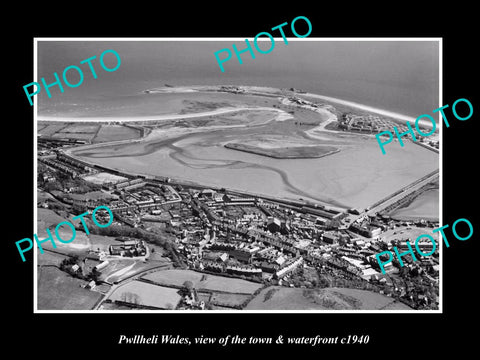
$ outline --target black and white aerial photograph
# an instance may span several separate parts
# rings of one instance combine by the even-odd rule
[[[7,350],[32,348],[44,354],[73,357],[103,354],[117,358],[197,358],[260,357],[301,360],[325,358],[360,359],[374,356],[437,357],[451,349],[471,351],[478,335],[464,327],[475,314],[475,279],[479,241],[477,156],[479,108],[475,10],[461,2],[446,6],[405,1],[400,4],[376,4],[369,2],[212,3],[132,3],[58,4],[54,2],[14,5],[14,27],[4,21],[4,96],[2,184],[4,204],[4,296],[16,321],[5,320]]]
[[[280,36],[269,54],[256,52],[255,60],[248,51],[233,55],[221,68],[213,53],[221,49],[246,48],[245,40],[117,39],[110,41],[90,39],[37,39],[37,72],[51,85],[57,72],[64,89],[55,84],[37,94],[37,227],[39,240],[48,237],[47,228],[60,239],[72,239],[72,228],[56,225],[68,221],[76,227],[75,240],[65,243],[47,241],[37,253],[37,310],[144,311],[380,311],[428,311],[440,309],[440,264],[438,232],[434,242],[422,238],[417,247],[429,256],[395,255],[409,250],[407,244],[439,227],[439,184],[440,150],[438,112],[434,123],[415,119],[440,107],[439,99],[441,46],[439,39],[296,39],[293,35],[286,44]],[[96,227],[89,214],[84,217],[87,230],[77,216],[100,206],[109,207],[113,219],[108,227]],[[267,50],[272,42],[267,38],[256,45]],[[109,216],[105,209],[95,216],[108,222]],[[393,134],[390,144],[377,133]],[[415,139],[408,133],[409,125],[415,130]]]

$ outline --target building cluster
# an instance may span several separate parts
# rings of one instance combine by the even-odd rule
[[[204,300],[202,300],[197,291],[194,287],[189,288],[191,289],[185,289],[183,290],[183,294],[182,301],[177,308],[179,310],[183,310],[187,309],[192,310],[198,309],[196,310],[204,310],[206,306],[206,304]]]
[[[42,151],[51,150],[69,147],[85,143],[83,141],[76,139],[72,139],[54,138],[46,136],[42,136],[39,134],[37,138],[38,154],[41,155]]]
[[[144,228],[159,227],[174,235],[176,246],[189,268],[199,271],[218,273],[227,276],[248,278],[254,281],[275,281],[288,283],[289,279],[301,274],[305,267],[314,268],[331,279],[357,280],[380,285],[384,288],[393,289],[407,299],[418,297],[417,286],[410,283],[409,276],[418,276],[430,283],[438,281],[438,258],[434,257],[401,267],[394,262],[390,265],[398,270],[385,276],[379,272],[376,254],[394,246],[403,246],[404,242],[383,241],[382,234],[399,226],[408,226],[414,224],[394,220],[381,214],[373,216],[361,215],[358,210],[352,209],[347,212],[321,205],[310,205],[283,200],[254,196],[222,189],[211,189],[198,186],[184,186],[175,183],[121,173],[122,179],[115,183],[104,184],[103,191],[112,194],[112,198],[102,198],[103,205],[107,205],[115,215],[115,220],[136,227]],[[111,246],[109,256],[144,256],[147,247],[141,242],[130,240],[120,245]],[[62,171],[59,164],[80,173],[95,171],[81,162],[59,154],[41,161],[54,161],[51,171]],[[434,226],[427,221],[417,221],[416,226]],[[426,242],[422,245],[427,253],[430,245]],[[43,156],[52,156],[47,148]],[[93,202],[86,207],[99,205]]]
[[[50,149],[44,149],[39,151],[38,160],[49,167],[55,169],[72,177],[73,178],[88,174],[93,174],[97,172],[94,168],[83,162],[79,160],[70,157],[56,150]]]
[[[345,113],[339,121],[338,127],[342,129],[355,132],[368,133],[377,133],[383,131],[389,130],[393,131],[393,126],[398,126],[396,127],[403,131],[401,127],[407,127],[404,125],[399,125],[375,115],[358,115],[350,113]]]
[[[178,241],[179,247],[186,257],[190,266],[195,269],[263,279],[281,279],[302,268],[304,264],[317,265],[333,269],[338,273],[344,272],[349,276],[367,277],[372,273],[371,266],[363,263],[366,257],[374,255],[374,250],[368,248],[368,244],[352,231],[332,229],[332,221],[342,214],[325,208],[312,208],[277,203],[263,199],[239,196],[207,189],[191,192],[189,205],[193,216],[202,220],[195,225],[202,227],[194,232],[184,229],[181,221],[177,225],[183,234]],[[376,237],[382,229],[372,225],[362,224],[358,229],[359,233],[365,228],[369,237]],[[359,261],[349,261],[348,254]]]
[[[147,255],[147,248],[144,241],[140,241],[136,239],[126,240],[121,239],[122,243],[117,245],[109,245],[109,256],[130,257],[143,257]]]
[[[181,216],[173,210],[170,213],[168,210],[171,206],[182,201],[181,197],[175,189],[170,185],[162,184],[152,181],[144,181],[144,179],[135,179],[115,184],[112,194],[117,195],[117,199],[112,201],[109,205],[112,212],[118,216],[126,223],[135,227],[142,223],[142,221],[163,222],[176,219]]]
[[[374,115],[361,115],[350,113],[344,113],[338,123],[338,128],[342,130],[370,134],[377,134],[381,132],[388,131],[394,134],[394,127],[396,127],[399,133],[404,133],[409,131],[407,125],[399,123]],[[438,138],[433,138],[422,136],[417,132],[415,136],[417,144],[435,151],[439,149],[439,143]],[[420,126],[423,133],[429,133],[430,130]],[[386,134],[381,136],[387,136]],[[398,141],[395,138],[394,141]]]
[[[438,154],[439,150],[439,141],[438,137],[432,138],[428,138],[423,136],[417,135],[416,136],[417,140],[418,140],[416,143],[421,146],[428,148],[428,149],[436,151]]]

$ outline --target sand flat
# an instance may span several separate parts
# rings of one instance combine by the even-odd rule
[[[301,198],[330,203],[345,207],[365,207],[438,168],[438,154],[409,142],[403,148],[396,144],[391,145],[388,156],[383,155],[374,139],[356,138],[338,138],[330,134],[328,138],[335,144],[343,143],[340,152],[325,157],[313,159],[276,159],[249,153],[224,148],[223,143],[233,140],[240,142],[249,139],[258,129],[250,131],[240,128],[208,132],[185,134],[185,130],[180,131],[184,136],[163,141],[156,140],[120,146],[110,149],[106,147],[77,153],[82,159],[130,172],[145,173],[200,183],[209,186],[215,186],[241,190],[246,192],[293,199]],[[172,135],[167,131],[165,135]]]
[[[238,118],[238,111],[247,109],[264,110],[270,113],[277,108],[261,107],[260,103],[274,100],[262,96],[223,94],[237,99],[233,107],[213,110],[211,115],[213,119],[232,113],[239,121],[236,126],[234,119],[199,126],[189,123],[200,114],[188,114],[185,123],[154,129],[147,137],[137,142],[119,143],[110,146],[94,147],[85,146],[73,151],[74,155],[84,160],[128,172],[169,177],[176,180],[243,191],[247,193],[264,195],[295,200],[301,199],[330,204],[345,208],[353,207],[364,208],[434,170],[439,168],[439,155],[408,141],[403,148],[396,142],[389,144],[388,155],[383,155],[374,137],[340,132],[322,131],[322,124],[335,120],[306,110],[294,110],[294,119],[260,122],[254,119],[254,124],[248,122],[249,116]],[[281,159],[225,148],[227,143],[251,144],[252,140],[258,146],[267,148],[282,142],[284,147],[293,144],[300,146],[336,147],[339,151],[320,158]],[[212,93],[216,100],[219,93]],[[316,137],[311,137],[313,128]]]

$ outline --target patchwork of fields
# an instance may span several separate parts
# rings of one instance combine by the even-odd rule
[[[98,292],[92,291],[82,288],[82,285],[85,285],[85,281],[71,277],[56,267],[50,266],[38,267],[37,279],[38,283],[38,291],[37,306],[39,310],[85,310],[92,309],[97,302],[101,299],[102,295]]]
[[[343,288],[308,289],[294,288],[288,288],[277,286],[272,286],[264,289],[247,305],[246,310],[340,310],[411,310],[411,308],[403,304],[398,302],[394,299],[371,291]]]
[[[38,125],[38,134],[44,137],[58,139],[80,140],[89,143],[97,143],[141,138],[141,134],[140,130],[127,126],[121,125],[94,123],[82,123],[52,122],[54,123],[40,121]]]
[[[152,273],[143,276],[142,278],[157,284],[167,286],[182,287],[185,281],[191,281],[194,287],[198,290],[213,291],[217,291],[229,293],[247,294],[251,294],[262,287],[262,284],[236,278],[231,278],[200,273],[189,270],[166,270]]]
[[[287,199],[304,199],[345,208],[367,206],[438,167],[438,155],[411,144],[403,148],[392,148],[389,158],[381,156],[374,138],[318,129],[328,119],[303,109],[292,109],[278,105],[278,99],[243,95],[240,101],[232,94],[216,94],[218,101],[207,101],[212,94],[181,97],[173,96],[170,105],[179,110],[171,120],[171,112],[152,120],[138,109],[147,112],[148,108],[131,109],[150,134],[139,141],[128,141],[141,138],[144,131],[133,124],[128,125],[113,121],[97,122],[65,122],[39,121],[38,134],[43,138],[81,141],[89,144],[74,149],[73,154],[82,160],[132,173],[161,176]],[[88,310],[96,307],[105,293],[105,298],[99,309],[123,310],[132,308],[175,309],[182,301],[182,291],[186,282],[191,282],[199,300],[205,302],[209,309],[226,310],[238,309],[257,310],[412,310],[389,297],[370,291],[340,288],[310,289],[269,286],[242,279],[196,272],[192,270],[172,269],[173,265],[160,251],[146,261],[135,259],[109,259],[109,264],[102,268],[98,280],[103,283],[94,291],[84,289],[86,282],[58,269],[60,262],[69,255],[88,256],[94,251],[108,251],[108,246],[119,243],[114,238],[78,232],[75,241],[53,249],[48,241],[44,248],[58,253],[47,252],[38,256],[38,309],[65,310]],[[73,217],[66,212],[38,209],[38,225],[40,239],[46,237],[45,229]],[[98,184],[118,181],[126,178],[102,172],[83,176],[85,180]],[[73,200],[81,200],[86,196],[95,199],[107,198],[101,191],[67,196]],[[60,237],[70,239],[69,229],[61,228]],[[220,101],[223,97],[237,99],[231,103]],[[89,259],[90,268],[102,261]],[[276,106],[252,110],[251,106]],[[203,116],[192,116],[200,111],[209,111]],[[437,194],[424,202],[436,201]],[[152,102],[152,108],[157,109],[158,105]],[[111,144],[91,145],[116,141]]]
[[[160,309],[174,309],[181,299],[181,295],[177,294],[178,289],[169,288],[150,284],[140,281],[132,281],[115,289],[109,297],[110,300],[137,305],[152,307]]]

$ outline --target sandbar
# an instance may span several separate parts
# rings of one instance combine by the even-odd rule
[[[304,146],[286,147],[268,148],[240,143],[226,143],[224,147],[231,149],[259,155],[266,156],[278,159],[295,159],[318,158],[330,155],[341,150],[337,148],[328,146]]]

